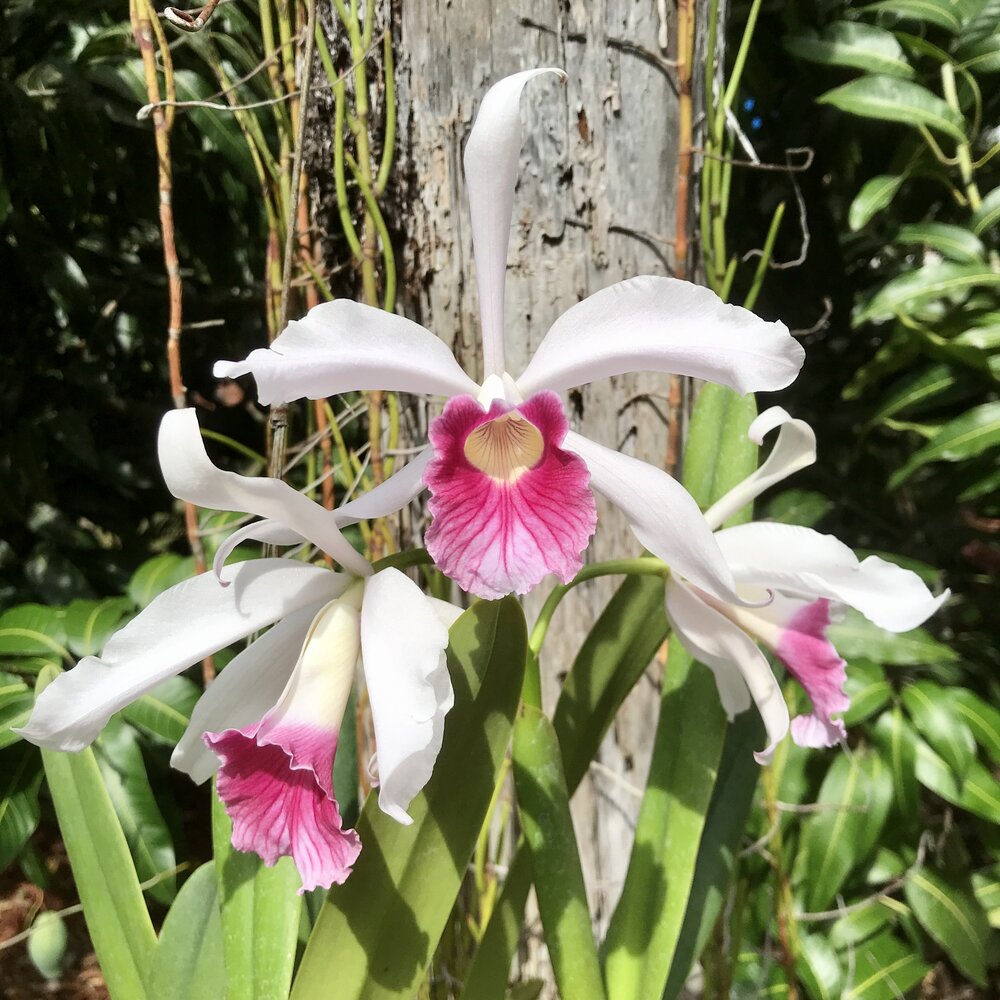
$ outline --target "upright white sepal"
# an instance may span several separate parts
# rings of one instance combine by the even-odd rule
[[[501,375],[505,369],[504,352],[504,296],[506,261],[522,134],[519,106],[520,94],[528,81],[541,74],[554,73],[565,80],[565,72],[555,68],[541,68],[516,73],[495,83],[484,97],[464,152],[464,167],[469,200],[483,339],[484,376]]]

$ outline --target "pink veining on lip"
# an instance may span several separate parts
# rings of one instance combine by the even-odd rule
[[[472,396],[454,396],[428,431],[435,455],[423,477],[433,496],[428,505],[434,520],[426,534],[427,548],[439,568],[467,591],[487,599],[497,599],[511,592],[526,593],[549,572],[568,582],[582,566],[582,554],[596,526],[596,505],[589,487],[589,472],[581,457],[560,447],[569,427],[559,396],[546,390],[513,407],[497,399],[486,412]]]
[[[344,830],[332,783],[332,766],[337,743],[337,731],[306,724],[280,725],[268,730],[265,719],[244,729],[204,734],[207,745],[221,758],[216,788],[233,823],[233,845],[237,850],[257,853],[269,867],[282,856],[291,856],[303,880],[300,892],[343,882],[349,875],[362,847],[356,831]]]
[[[824,747],[834,746],[846,737],[846,729],[842,719],[832,719],[832,714],[846,711],[851,703],[843,688],[846,678],[846,665],[826,635],[830,622],[830,600],[818,599],[795,613],[786,626],[775,650],[776,655],[801,685],[812,702],[813,712],[808,715],[800,715],[791,722],[792,739],[801,746]]]

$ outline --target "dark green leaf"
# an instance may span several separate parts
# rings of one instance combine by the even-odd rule
[[[981,747],[987,751],[994,763],[1000,765],[1000,711],[966,688],[957,688],[949,691],[949,698]]]
[[[995,287],[1000,285],[1000,273],[993,272],[984,264],[960,264],[947,262],[926,265],[916,270],[904,272],[886,283],[855,316],[855,325],[870,321],[885,321],[899,314],[909,315],[926,304],[945,298],[956,300],[967,295],[977,287]]]
[[[892,778],[894,791],[894,807],[903,817],[911,818],[916,816],[919,803],[919,790],[916,775],[916,735],[897,706],[880,716],[873,730],[873,736],[881,745],[885,753]]]
[[[910,872],[905,884],[906,898],[921,925],[942,948],[950,960],[967,976],[981,986],[986,986],[985,949],[990,929],[987,917],[967,880],[937,872],[927,867]]]
[[[768,501],[764,515],[765,519],[785,523],[813,527],[833,508],[833,502],[819,492],[799,489],[786,489]]]
[[[808,911],[822,911],[829,907],[852,870],[864,860],[875,845],[886,819],[892,796],[892,780],[887,768],[877,755],[858,749],[849,756],[840,754],[834,761],[823,782],[818,799],[820,811],[810,816],[803,828],[801,853],[794,877],[802,888]]]
[[[169,903],[176,893],[176,878],[172,871],[176,862],[172,840],[150,785],[137,736],[134,730],[119,719],[112,719],[102,732],[95,747],[95,754],[109,795],[129,846],[139,879],[144,882],[159,876],[164,876],[149,890],[151,896],[162,903]]]
[[[976,263],[985,260],[986,254],[985,247],[974,233],[963,227],[945,223],[930,221],[924,221],[917,223],[900,226],[896,239],[902,244],[921,244],[956,262],[963,263]]]
[[[821,934],[804,935],[799,938],[799,950],[796,963],[796,969],[811,1000],[840,1000],[845,973],[840,960],[827,938]]]
[[[918,731],[951,768],[960,788],[975,757],[975,742],[971,732],[962,720],[957,708],[944,689],[930,681],[922,680],[905,686],[902,692],[902,700]]]
[[[970,409],[941,427],[929,443],[915,453],[904,466],[890,477],[889,488],[896,489],[918,469],[929,462],[940,461],[956,462],[970,458],[1000,444],[1000,401],[993,401]]]
[[[34,697],[32,689],[20,676],[0,671],[0,750],[18,741],[21,738],[12,732],[12,728],[21,726],[26,722],[32,708]]]
[[[201,694],[201,687],[187,677],[177,676],[163,682],[125,708],[122,713],[124,718],[145,732],[175,746],[185,731],[195,704]]]
[[[990,230],[1000,222],[1000,186],[997,186],[987,193],[978,209],[974,212],[972,220],[973,230],[977,236],[981,236]]]
[[[912,77],[914,73],[899,43],[890,31],[860,22],[836,21],[824,27],[821,35],[810,29],[785,37],[784,46],[792,54],[800,58],[823,65],[842,66],[895,76]]]
[[[893,914],[889,907],[878,901],[874,901],[860,909],[852,911],[839,918],[830,926],[829,939],[834,948],[840,951],[854,948],[880,931],[892,920]]]
[[[852,657],[849,662],[845,690],[852,703],[843,717],[847,726],[853,726],[874,714],[887,704],[892,694],[892,688],[886,679],[885,672],[881,665],[866,659],[856,659]]]
[[[841,1000],[899,1000],[924,977],[929,967],[920,958],[910,943],[903,943],[889,931],[866,942],[856,949],[854,957],[855,967]]]
[[[514,598],[492,603],[478,602],[452,626],[448,658],[457,700],[446,721],[444,743],[429,784],[408,808],[414,824],[404,827],[378,810],[377,795],[370,795],[357,826],[364,848],[350,880],[331,891],[310,938],[292,991],[296,1000],[324,994],[331,982],[338,982],[338,1000],[373,999],[411,995],[422,978],[458,892],[490,802],[499,766],[506,752],[519,695],[527,649],[523,613]]]
[[[165,553],[154,557],[142,564],[132,577],[128,585],[127,592],[132,601],[141,609],[147,606],[156,596],[175,584],[192,576],[194,572],[194,560],[169,553]]]
[[[36,748],[26,744],[6,749],[0,757],[2,764],[0,771],[0,871],[5,870],[16,858],[38,825],[40,818],[38,791],[42,776],[41,762]]]
[[[101,601],[95,601],[78,599],[71,602],[65,610],[64,624],[68,648],[77,656],[98,655],[109,637],[117,629],[124,615],[132,609],[132,602],[124,598],[111,598]]]
[[[226,977],[214,864],[208,861],[198,868],[185,882],[165,919],[153,957],[149,978],[149,995],[157,1000],[222,1000],[226,995]]]
[[[913,20],[935,25],[951,32],[958,32],[962,23],[956,5],[946,0],[883,0],[870,5],[863,10],[889,13],[902,20]]]
[[[563,1000],[598,1000],[605,995],[594,941],[590,914],[555,729],[541,711],[531,706],[522,706],[514,726],[513,745],[513,767],[519,814],[531,855],[540,914],[557,986]]]
[[[891,203],[906,178],[905,173],[896,175],[877,175],[867,180],[851,204],[848,215],[848,222],[851,230],[856,232],[865,226],[871,218]]]
[[[963,785],[959,786],[950,767],[921,739],[917,745],[917,778],[920,783],[945,800],[995,824],[1000,824],[1000,785],[990,772],[977,761],[972,763]]]
[[[947,135],[957,142],[965,142],[964,121],[944,100],[919,84],[889,76],[866,75],[827,92],[818,98],[819,103],[830,104],[848,113],[872,119],[902,123],[914,127],[921,124]]]
[[[62,609],[38,604],[24,604],[9,609],[0,616],[0,654],[19,656],[52,656],[69,661],[71,657],[65,646],[66,640]]]
[[[886,665],[906,666],[926,664],[930,665],[956,663],[960,657],[954,650],[932,638],[926,631],[918,628],[902,634],[888,632],[868,621],[859,612],[848,610],[843,621],[832,626],[829,630],[830,639],[841,655],[850,663],[857,659],[868,659]]]

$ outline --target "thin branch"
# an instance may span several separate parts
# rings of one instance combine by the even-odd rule
[[[173,7],[166,7],[161,16],[176,27],[187,32],[197,32],[205,27],[222,0],[208,0],[205,6],[194,12],[183,11]]]

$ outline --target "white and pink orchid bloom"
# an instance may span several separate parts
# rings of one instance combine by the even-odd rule
[[[724,384],[742,393],[783,388],[796,378],[805,353],[781,322],[765,322],[743,308],[724,304],[711,290],[668,277],[641,276],[608,287],[567,310],[548,331],[527,367],[515,380],[506,369],[504,345],[505,271],[521,138],[519,99],[525,84],[536,75],[561,71],[537,68],[502,79],[485,96],[464,153],[481,313],[484,381],[477,385],[434,333],[402,317],[347,300],[324,303],[288,326],[268,349],[255,350],[242,362],[218,362],[215,375],[235,378],[252,372],[261,404],[322,397],[353,390],[386,390],[448,397],[444,411],[429,427],[430,446],[411,465],[371,493],[368,504],[388,512],[401,508],[426,486],[432,494],[426,544],[438,567],[467,591],[489,599],[528,591],[550,572],[567,582],[576,574],[597,521],[594,489],[622,509],[643,544],[716,599],[739,602],[733,579],[693,499],[667,474],[571,432],[559,392],[599,379],[642,370],[686,375]],[[365,517],[364,497],[353,513]]]
[[[429,779],[442,742],[445,716],[454,701],[445,655],[449,627],[461,611],[423,594],[416,584],[394,568],[375,573],[340,534],[328,512],[277,479],[249,479],[217,468],[206,455],[194,410],[169,412],[161,424],[158,453],[166,482],[174,496],[214,509],[246,511],[269,518],[237,534],[281,542],[306,538],[334,556],[349,573],[280,558],[247,561],[225,568],[225,579],[209,573],[184,581],[163,593],[107,642],[100,656],[88,656],[42,691],[21,736],[39,746],[75,752],[90,744],[115,712],[206,656],[271,626],[233,659],[201,697],[171,762],[200,783],[218,771],[217,790],[234,824],[234,847],[259,854],[268,866],[291,855],[302,879],[302,890],[343,882],[362,848],[357,833],[343,828],[332,782],[333,762],[349,694],[359,662],[365,674],[377,745],[373,768],[379,783],[379,807],[401,823],[410,823],[407,806]]]
[[[768,746],[755,757],[766,764],[779,741],[789,732],[800,746],[829,747],[845,739],[846,731],[841,715],[851,704],[844,690],[847,666],[826,635],[832,612],[847,604],[878,626],[893,632],[905,632],[922,624],[950,596],[948,591],[935,597],[916,574],[873,555],[861,560],[840,540],[805,527],[769,522],[754,522],[726,528],[721,525],[769,487],[816,460],[815,436],[809,425],[776,406],[760,414],[749,428],[748,437],[759,446],[768,432],[779,428],[778,439],[764,464],[709,509],[703,517],[714,534],[745,602],[759,602],[770,593],[774,600],[762,606],[743,606],[719,599],[680,574],[671,575],[666,588],[666,610],[678,638],[691,654],[713,670],[723,706],[730,718],[756,704],[767,730]],[[790,721],[781,689],[758,643],[771,652],[805,691],[813,710]]]

